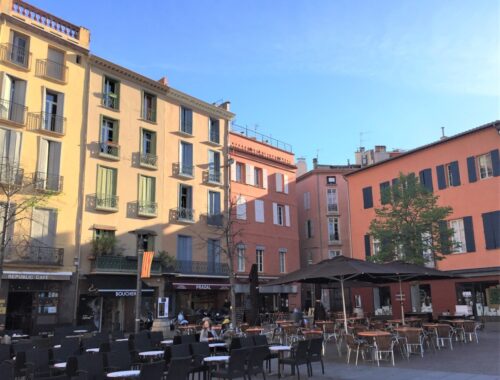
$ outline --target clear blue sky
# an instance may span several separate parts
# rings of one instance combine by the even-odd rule
[[[384,144],[391,148],[409,149],[439,139],[441,126],[451,135],[500,118],[500,93],[499,0],[439,0],[388,1],[380,0],[177,0],[138,1],[124,0],[27,0],[33,4],[67,20],[91,29],[92,52],[155,79],[167,75],[171,86],[209,102],[230,99],[237,122],[292,144],[295,155],[307,157],[308,163],[318,154],[320,163],[346,163],[360,143],[367,147]]]

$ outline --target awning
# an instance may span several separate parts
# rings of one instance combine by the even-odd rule
[[[136,290],[136,276],[108,275],[95,275],[93,276],[87,276],[89,284],[88,292],[93,293],[98,293],[104,295],[119,297],[135,297],[137,293]],[[143,282],[142,283],[142,293],[151,294],[155,290]]]
[[[297,293],[297,285],[275,285],[271,286],[261,285],[258,288],[260,294],[267,294],[290,293]],[[235,293],[248,293],[250,292],[249,288],[249,284],[235,284]]]
[[[201,283],[197,284],[193,283],[173,283],[173,287],[178,290],[209,290],[207,291],[214,290],[227,290],[231,289],[229,284],[211,283]]]
[[[25,271],[14,271],[4,270],[2,275],[2,279],[17,280],[70,280],[71,278],[72,272],[57,272]]]

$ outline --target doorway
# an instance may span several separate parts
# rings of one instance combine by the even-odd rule
[[[7,307],[6,329],[13,330],[21,330],[25,333],[30,333],[32,329],[33,309],[33,295],[36,293],[30,292],[9,292]]]

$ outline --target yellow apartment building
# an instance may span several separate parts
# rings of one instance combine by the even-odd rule
[[[80,323],[91,322],[104,329],[133,329],[134,306],[138,250],[156,252],[151,278],[144,281],[142,295],[142,310],[156,316],[164,311],[158,304],[158,297],[169,297],[171,313],[181,309],[221,306],[228,289],[227,265],[218,248],[220,237],[219,227],[226,197],[226,169],[225,153],[228,125],[233,116],[228,103],[218,106],[204,102],[170,87],[165,79],[153,80],[97,56],[91,56],[89,60],[87,128],[84,139],[85,173],[81,195],[83,202],[82,237],[78,316]]]
[[[72,322],[75,291],[73,280],[79,243],[79,178],[82,165],[80,150],[82,129],[85,125],[82,104],[87,91],[85,76],[89,50],[89,31],[79,27],[19,0],[0,0],[0,215],[8,215],[5,231],[2,281],[0,291],[0,324],[9,329],[22,329],[29,333],[57,323]],[[30,205],[28,200],[37,200]]]

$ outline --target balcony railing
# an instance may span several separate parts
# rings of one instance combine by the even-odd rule
[[[206,177],[207,183],[216,184],[221,184],[221,173],[222,172],[209,170],[206,174],[208,176]]]
[[[223,226],[224,217],[222,213],[218,213],[214,214],[207,214],[207,223],[208,225],[220,227]]]
[[[156,110],[154,109],[145,109],[143,112],[143,119],[148,121],[155,122],[156,122]]]
[[[132,273],[137,273],[137,258],[134,256],[97,256],[92,263],[92,272],[109,272]],[[162,274],[162,267],[161,262],[157,261],[153,261],[151,271],[154,274]]]
[[[18,246],[7,247],[6,252],[5,262],[8,263],[40,265],[55,265],[59,266],[63,265],[64,252],[63,248],[48,247],[29,243]]]
[[[99,156],[116,160],[119,160],[120,152],[120,145],[110,142],[100,142],[99,145]]]
[[[338,211],[338,204],[327,204],[327,211],[330,213],[337,213]]]
[[[143,166],[151,168],[157,168],[157,164],[158,156],[153,154],[145,153],[140,153],[140,165]]]
[[[43,60],[38,59],[36,62],[36,75],[42,77],[58,81],[58,82],[67,83],[67,75],[68,67],[60,63],[53,61],[47,59]]]
[[[138,214],[139,216],[152,217],[156,217],[157,215],[158,204],[155,202],[143,202],[139,201],[138,204]]]
[[[184,274],[214,275],[225,276],[229,274],[229,267],[227,263],[222,263],[201,261],[175,260],[175,271]]]
[[[65,134],[66,118],[57,114],[42,112],[37,113],[29,113],[29,126],[33,128],[43,132],[47,132],[58,135],[62,136]]]
[[[24,169],[20,168],[17,164],[13,163],[9,163],[7,159],[5,158],[0,161],[0,182],[2,185],[17,186],[22,186],[24,178]]]
[[[95,208],[96,210],[105,211],[118,211],[118,205],[119,197],[115,195],[107,194],[95,194]]]
[[[106,107],[114,109],[118,109],[119,107],[119,99],[117,94],[109,93],[103,93],[102,98],[102,105]]]
[[[8,43],[0,44],[0,59],[2,62],[11,63],[26,69],[29,68],[31,59],[31,53],[24,47]]]
[[[178,208],[171,210],[175,213],[176,217],[176,220],[181,221],[189,222],[193,222],[194,220],[194,215],[195,211],[193,209],[189,208],[178,207]]]
[[[190,165],[186,165],[181,163],[175,163],[173,166],[174,175],[176,175],[189,178],[194,178],[194,166]]]
[[[34,186],[36,190],[49,192],[53,192],[58,193],[62,191],[63,185],[63,177],[59,175],[48,174],[44,172],[36,172],[33,177]]]
[[[22,104],[20,104],[4,99],[0,99],[0,119],[7,120],[19,124],[24,125],[26,121],[26,117],[27,107]]]

